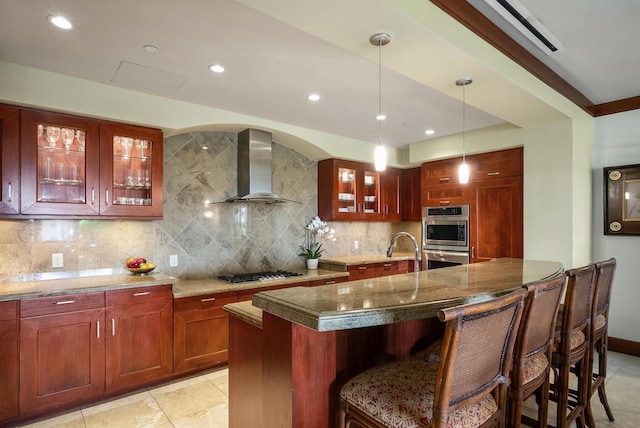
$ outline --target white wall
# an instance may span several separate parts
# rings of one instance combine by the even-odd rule
[[[614,256],[617,260],[617,268],[614,281],[610,311],[609,336],[640,343],[640,311],[638,307],[640,300],[640,236],[605,236],[603,230],[603,167],[640,164],[640,110],[633,111],[600,117],[595,120],[595,135],[593,171],[593,219],[592,236],[594,261],[604,260]]]

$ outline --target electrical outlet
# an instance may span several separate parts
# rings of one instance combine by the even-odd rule
[[[169,263],[170,267],[177,267],[178,265],[178,255],[170,255],[170,259]]]
[[[359,247],[359,242],[360,241],[356,240],[354,242],[354,249],[358,249]]]
[[[64,266],[63,255],[62,253],[52,253],[52,268],[61,268]]]

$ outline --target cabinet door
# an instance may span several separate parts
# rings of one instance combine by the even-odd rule
[[[421,221],[421,181],[422,175],[421,169],[420,167],[414,168],[403,170],[401,193],[401,212],[403,221]]]
[[[100,153],[101,157],[100,194],[100,215],[107,216],[156,218],[162,218],[162,187],[163,183],[162,162],[163,145],[161,130],[106,122],[102,122],[100,128]]]
[[[382,214],[383,220],[391,222],[399,222],[401,219],[401,194],[402,170],[388,167],[382,175],[382,195],[383,207]]]
[[[0,188],[0,214],[18,214],[20,209],[19,139],[19,109],[11,106],[0,105],[0,177],[2,181]]]
[[[352,265],[348,267],[349,277],[349,281],[364,279],[374,278],[376,275],[375,263],[367,264]]]
[[[470,181],[516,176],[522,176],[523,148],[517,148],[515,149],[505,150],[469,156],[468,161],[470,168]]]
[[[321,279],[309,281],[308,286],[310,287],[314,287],[318,286],[335,284],[349,281],[349,277],[347,276],[343,276],[345,277],[337,277],[333,278]]]
[[[460,184],[458,180],[458,168],[462,160],[461,158],[456,158],[439,161],[429,162],[422,164],[422,206],[442,206],[462,204],[468,203],[468,184]]]
[[[171,378],[173,363],[173,310],[171,286],[144,287],[106,292],[107,308],[107,325],[106,388],[108,392],[127,390],[158,381]]]
[[[44,302],[57,313],[20,318],[20,413],[51,408],[100,396],[104,391],[105,355],[104,324],[105,315],[103,293],[97,293],[94,300],[100,308],[85,310],[79,310],[83,305],[70,296],[61,296],[55,301],[48,298],[21,302],[21,313],[34,313],[43,307],[39,303]]]
[[[3,425],[1,421],[18,415],[18,388],[19,358],[17,306],[17,301],[11,301],[9,302],[0,302],[0,347],[0,425]]]
[[[23,214],[64,215],[97,215],[99,211],[97,196],[99,180],[99,121],[93,119],[25,109],[21,113],[21,210]]]
[[[174,300],[174,373],[185,373],[209,368],[228,362],[228,315],[222,306],[236,301],[236,292],[199,296]]]
[[[522,177],[512,177],[473,181],[470,186],[470,262],[480,262],[499,257],[523,258],[523,216]]]

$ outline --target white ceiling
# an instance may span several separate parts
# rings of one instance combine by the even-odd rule
[[[402,148],[411,143],[458,133],[462,128],[461,90],[454,81],[469,74],[477,81],[467,88],[467,99],[482,91],[478,86],[491,87],[492,76],[473,68],[465,53],[446,43],[406,13],[408,7],[400,11],[397,0],[327,0],[319,3],[308,0],[133,0],[88,1],[84,0],[0,0],[0,60],[266,119],[374,143],[378,141],[378,48],[369,44],[369,36],[382,31],[390,33],[393,41],[382,49],[382,108],[387,117],[382,126],[382,141],[387,145]],[[607,2],[596,0],[520,0],[565,46],[565,50],[548,57],[515,32],[513,37],[595,104],[640,95],[633,73],[637,72],[640,60],[636,41],[640,39],[640,27],[631,21],[640,15],[640,3],[634,0]],[[514,120],[490,106],[491,100],[467,105],[466,131]],[[52,27],[45,18],[52,13],[63,13],[75,23],[75,29],[66,32]],[[469,1],[508,32],[512,31],[502,18],[486,8],[483,0]],[[210,73],[208,65],[220,62],[227,70],[221,74]],[[313,104],[305,98],[312,92],[320,94],[321,100]],[[142,48],[146,45],[157,46],[159,53],[149,53]],[[430,138],[423,132],[430,127],[437,132]]]

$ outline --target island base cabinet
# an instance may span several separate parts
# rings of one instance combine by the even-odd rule
[[[171,378],[173,367],[173,298],[171,285],[134,288],[106,292],[107,318],[106,389],[108,393],[132,390],[141,386]]]
[[[20,414],[26,414],[66,406],[100,396],[104,391],[105,346],[104,333],[104,293],[89,293],[82,295],[70,295],[21,301],[20,340]],[[92,306],[97,308],[86,309]]]
[[[18,413],[18,369],[19,365],[18,338],[18,319],[17,311],[18,303],[15,301],[0,302],[0,413],[0,426],[3,425],[2,421],[15,417]]]

